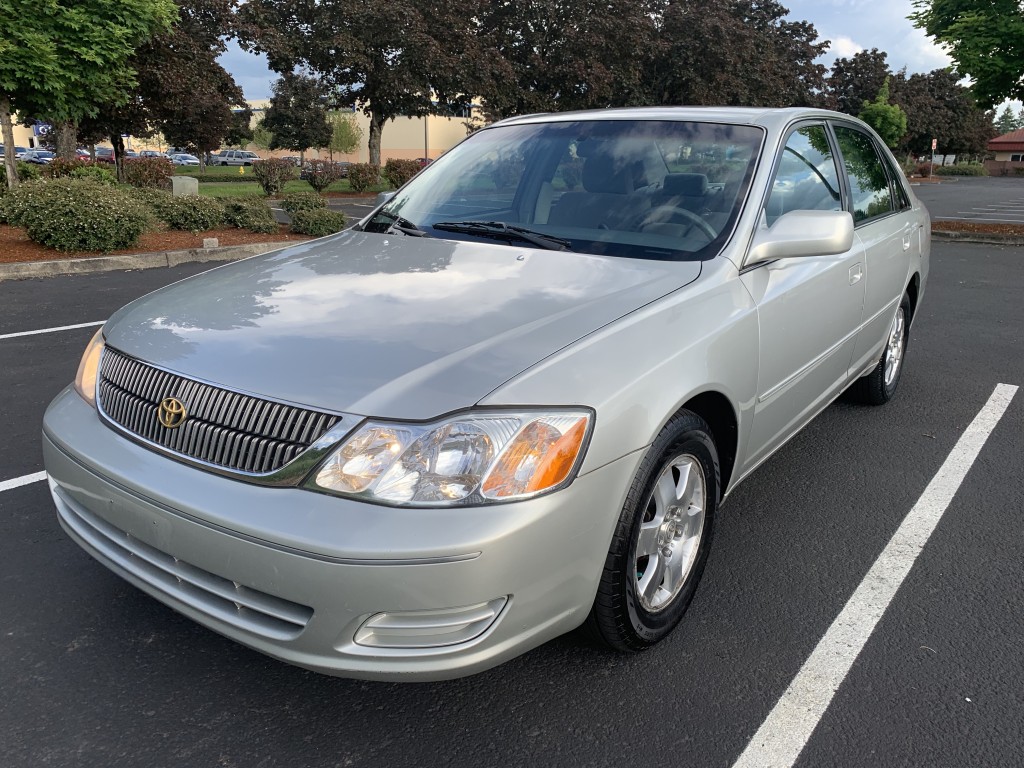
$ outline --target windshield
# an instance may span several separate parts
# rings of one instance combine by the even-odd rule
[[[555,247],[579,252],[648,259],[681,260],[712,258],[727,240],[747,191],[762,141],[762,130],[752,126],[680,121],[599,120],[501,126],[478,132],[422,171],[373,216],[363,229],[373,232],[395,232],[463,240],[483,240],[523,247]]]

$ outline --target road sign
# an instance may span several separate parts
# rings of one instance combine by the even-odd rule
[[[933,137],[931,144],[931,148],[933,152],[937,149],[937,139]]]

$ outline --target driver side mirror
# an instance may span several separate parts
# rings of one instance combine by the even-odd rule
[[[744,265],[749,266],[756,263],[786,258],[836,255],[848,251],[852,247],[854,231],[852,214],[844,211],[795,210],[784,214],[777,219],[771,227],[760,226],[756,232]]]

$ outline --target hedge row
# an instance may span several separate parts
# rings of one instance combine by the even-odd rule
[[[196,232],[209,230],[225,224],[259,233],[275,233],[279,227],[263,199],[216,199],[198,196],[172,196],[169,192],[151,187],[132,189],[97,178],[76,178],[74,174],[82,168],[70,168],[69,175],[50,179],[29,180],[0,197],[0,222],[24,228],[32,241],[63,251],[92,251],[107,252],[134,247],[142,233],[161,223],[172,229]]]

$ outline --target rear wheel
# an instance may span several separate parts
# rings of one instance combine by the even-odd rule
[[[591,636],[621,651],[641,651],[663,639],[680,621],[692,599],[704,569],[710,548],[719,493],[719,465],[717,451],[706,422],[685,410],[671,420],[649,450],[632,485],[612,539],[598,591],[587,625]]]
[[[883,353],[878,363],[870,373],[860,378],[851,386],[849,393],[854,400],[871,405],[879,405],[887,403],[894,396],[901,376],[905,354],[909,337],[909,329],[911,314],[910,302],[908,296],[904,295],[890,327]]]

